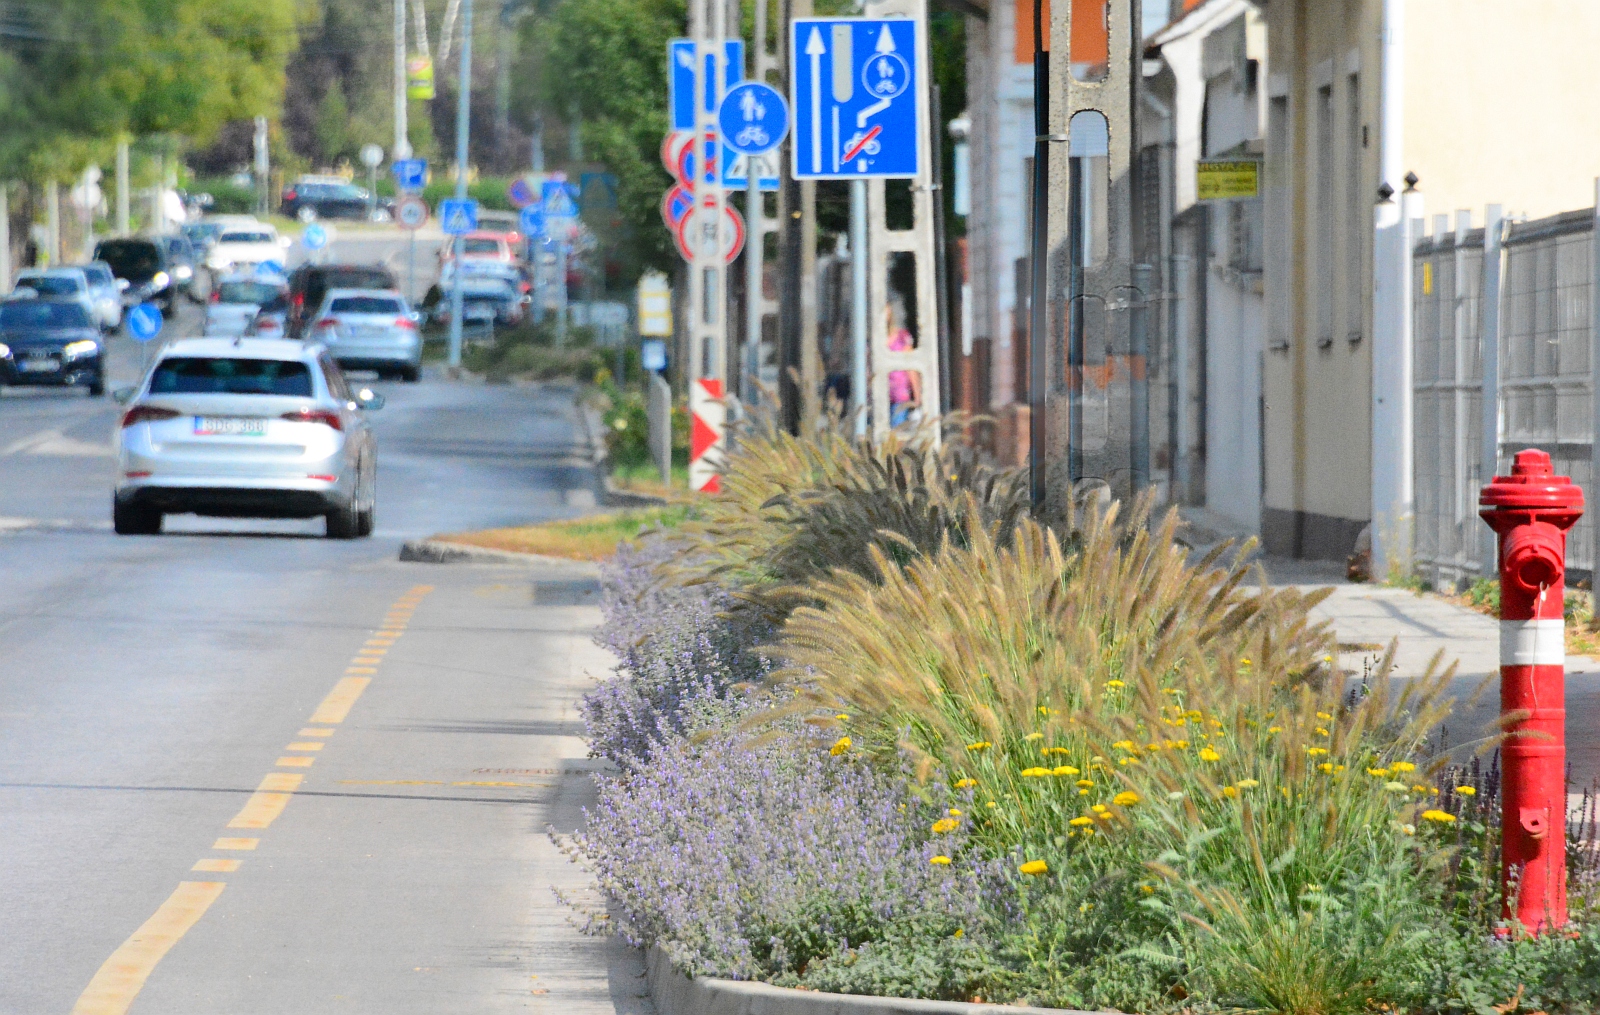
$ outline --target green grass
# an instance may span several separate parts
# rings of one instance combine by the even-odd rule
[[[493,549],[579,560],[603,560],[613,555],[619,543],[632,541],[645,529],[675,527],[689,518],[692,509],[688,504],[601,514],[565,521],[443,535],[435,537],[442,541]]]

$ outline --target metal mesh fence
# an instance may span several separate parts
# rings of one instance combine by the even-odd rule
[[[1482,307],[1485,281],[1483,231],[1475,230],[1460,237],[1446,235],[1420,241],[1413,250],[1415,561],[1423,576],[1439,586],[1458,584],[1492,569],[1492,536],[1477,516],[1478,491],[1490,477],[1482,476]],[[1556,468],[1590,490],[1593,454],[1591,289],[1594,211],[1585,209],[1531,222],[1513,223],[1505,232],[1498,358],[1499,472],[1508,472],[1515,451],[1533,447],[1550,453]],[[1568,570],[1593,573],[1596,522],[1592,511],[1568,534]]]

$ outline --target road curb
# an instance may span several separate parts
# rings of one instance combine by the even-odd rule
[[[559,568],[598,577],[598,566],[592,562],[550,556],[493,549],[432,539],[406,541],[402,544],[398,559],[403,562],[443,564],[505,564],[529,567]]]
[[[765,983],[705,977],[689,978],[677,971],[662,950],[652,945],[646,957],[651,996],[658,1015],[1096,1015],[1083,1011],[1010,1005],[836,994],[777,987]]]

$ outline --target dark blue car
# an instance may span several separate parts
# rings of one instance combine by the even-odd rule
[[[0,385],[27,386],[83,386],[95,397],[104,394],[103,348],[100,331],[81,302],[35,298],[14,298],[0,303]]]

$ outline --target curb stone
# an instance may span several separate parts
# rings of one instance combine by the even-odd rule
[[[689,978],[678,972],[660,948],[652,946],[645,957],[652,999],[658,1015],[1095,1015],[1082,1011],[1010,1005],[835,994],[777,987],[766,983],[705,977]]]
[[[402,544],[399,554],[399,561],[441,564],[499,564],[564,569],[586,577],[598,577],[599,569],[593,562],[573,560],[565,558],[479,547],[440,540],[423,539],[406,541]]]

